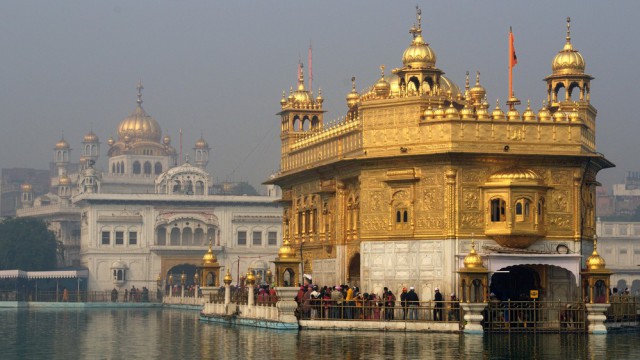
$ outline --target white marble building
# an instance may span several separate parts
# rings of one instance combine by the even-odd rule
[[[194,143],[192,164],[187,153],[183,164],[168,135],[162,136],[161,125],[142,108],[142,86],[138,85],[137,105],[132,114],[121,121],[117,128],[117,139],[109,138],[106,169],[102,172],[96,164],[100,156],[100,143],[97,135],[91,131],[82,141],[79,171],[71,174],[71,145],[63,138],[54,147],[56,174],[51,180],[51,193],[34,198],[29,184],[23,184],[22,208],[17,211],[18,216],[38,217],[47,220],[64,247],[64,257],[59,266],[80,266],[89,269],[88,290],[109,290],[114,288],[147,287],[154,290],[159,277],[165,284],[172,273],[177,284],[184,271],[188,284],[192,283],[195,272],[210,244],[221,266],[230,268],[236,280],[250,268],[266,280],[266,273],[281,244],[281,209],[278,203],[279,190],[271,185],[266,196],[261,196],[253,189],[242,188],[242,192],[217,190],[229,188],[228,184],[213,184],[207,169],[211,148],[202,137]]]
[[[599,217],[596,223],[598,238],[598,252],[605,259],[607,267],[613,271],[610,282],[612,287],[616,287],[621,291],[628,287],[633,295],[640,295],[640,222],[608,221],[602,221]]]

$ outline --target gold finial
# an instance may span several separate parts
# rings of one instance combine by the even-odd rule
[[[571,37],[570,34],[570,17],[567,17],[566,22],[567,20],[567,34],[566,38],[567,42],[570,42]]]
[[[356,77],[354,76],[353,75],[351,79],[352,83],[352,91],[355,91],[356,87],[356,82],[355,84]]]
[[[593,240],[593,250],[594,248],[593,252],[596,253],[597,253],[597,235],[594,235]]]
[[[480,71],[476,71],[476,86],[479,86],[480,84]]]
[[[417,4],[416,6],[416,10],[418,26],[418,30],[421,30],[421,10]]]
[[[144,88],[142,82],[143,81],[139,81],[139,82],[136,88],[138,92],[137,95],[137,104],[140,105],[143,103],[142,96],[142,91]]]
[[[381,77],[384,78],[384,73],[385,65],[381,65],[380,67],[381,73]]]

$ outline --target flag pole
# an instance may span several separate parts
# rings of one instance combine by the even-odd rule
[[[520,103],[519,99],[516,98],[513,92],[513,68],[517,63],[517,59],[514,46],[514,38],[511,25],[509,31],[509,61],[508,65],[509,71],[509,84],[507,105],[508,105],[510,110],[514,109],[515,105],[519,105]]]

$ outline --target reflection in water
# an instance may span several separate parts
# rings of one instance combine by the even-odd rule
[[[523,358],[538,359],[569,359],[640,358],[640,350],[636,346],[638,332],[624,333],[605,336],[590,336],[578,334],[515,334],[469,335],[426,333],[323,331],[304,330],[299,332],[286,332],[246,327],[230,327],[218,324],[201,323],[195,311],[146,309],[29,310],[0,309],[0,347],[3,360],[29,358],[76,359],[128,359],[141,358],[164,359],[381,359],[503,359]]]

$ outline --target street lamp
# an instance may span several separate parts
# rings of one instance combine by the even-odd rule
[[[195,282],[194,291],[194,297],[197,298],[198,296],[198,289],[200,284],[199,283],[199,276],[198,271],[197,269],[194,275],[194,284]]]
[[[184,291],[186,280],[186,276],[183,269],[183,271],[180,277],[181,286],[182,290],[181,293],[181,297],[184,297]]]
[[[170,297],[172,297],[173,291],[173,274],[171,273],[169,277],[169,293]]]

